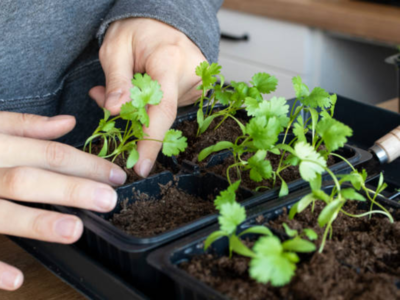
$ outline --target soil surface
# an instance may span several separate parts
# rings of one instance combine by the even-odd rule
[[[165,232],[210,214],[215,213],[215,208],[213,202],[214,198],[211,194],[206,200],[186,193],[175,187],[172,181],[164,186],[160,185],[162,188],[162,199],[153,199],[145,194],[133,193],[138,200],[127,206],[128,199],[123,203],[123,207],[120,213],[114,215],[110,221],[115,226],[129,234],[138,237],[151,237]]]
[[[119,166],[125,171],[127,175],[127,179],[124,185],[143,179],[142,177],[137,174],[136,173],[133,168],[129,169],[126,166],[127,155],[125,157],[121,154],[112,162]],[[156,161],[154,165],[152,170],[149,175],[157,174],[166,171],[173,171],[168,168],[164,167],[160,162]],[[102,148],[103,144],[102,142],[99,142],[97,143],[92,144],[92,149],[91,153],[95,155],[99,154]],[[108,158],[105,158],[109,161],[112,161],[112,157]]]
[[[213,120],[207,131],[202,134],[198,137],[196,137],[198,125],[196,120],[188,120],[184,121],[177,126],[177,129],[182,131],[183,136],[187,137],[188,146],[184,152],[177,156],[178,161],[180,164],[183,160],[187,160],[205,167],[208,159],[206,159],[202,162],[198,163],[198,154],[205,148],[213,145],[221,141],[235,142],[235,140],[238,136],[242,135],[242,131],[236,121],[230,118],[226,119],[221,126],[214,130],[214,127],[216,127],[222,119],[222,116]],[[238,117],[237,118],[244,126],[248,122]]]
[[[241,186],[249,189],[254,190],[258,187],[262,187],[273,188],[273,179],[264,180],[260,182],[256,182],[250,179],[250,170],[241,172]],[[291,166],[286,169],[280,172],[281,177],[285,180],[287,184],[297,179],[301,178],[298,166]],[[231,156],[223,162],[223,163],[210,168],[207,170],[209,171],[222,176],[226,178],[227,171],[228,167],[234,163],[233,155]],[[276,170],[278,168],[280,159],[281,156],[268,152],[266,159],[270,160],[271,165],[273,170]],[[237,174],[237,168],[230,168],[230,178],[232,182],[236,182],[239,178]],[[335,159],[331,156],[330,156],[327,163],[329,167],[335,163]],[[242,156],[242,160],[247,160],[254,154],[247,154]],[[281,181],[278,177],[276,181],[275,187],[281,187]],[[260,189],[260,191],[265,191],[265,189]],[[288,155],[286,153],[285,157]]]
[[[258,284],[248,276],[248,265],[249,259],[233,255],[232,259],[209,254],[195,257],[189,262],[182,263],[180,267],[207,284],[218,290],[232,299],[256,300],[261,299],[316,299],[369,300],[386,299],[400,299],[400,291],[397,287],[400,281],[400,217],[399,213],[394,213],[396,222],[392,225],[387,218],[374,215],[372,219],[364,218],[349,218],[340,214],[338,218],[333,224],[333,240],[328,240],[322,254],[315,253],[298,264],[296,274],[287,286],[280,288],[275,288],[269,285]],[[292,229],[313,228],[321,237],[323,230],[317,225],[317,216],[323,207],[318,203],[313,214],[309,209],[296,216],[294,220],[288,221],[286,212],[268,225],[278,229],[282,229],[281,224],[285,221]],[[356,204],[352,203],[346,206],[346,211],[360,213],[365,211],[357,209]],[[264,223],[262,216],[257,221]]]

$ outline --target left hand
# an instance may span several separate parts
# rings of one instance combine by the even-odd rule
[[[160,105],[148,107],[148,112],[150,119],[150,127],[143,130],[153,139],[162,140],[166,132],[174,122],[177,112],[177,107],[194,103],[202,93],[195,88],[200,84],[200,77],[196,76],[195,69],[202,61],[206,60],[199,48],[184,34],[178,30],[166,24],[156,20],[145,18],[130,18],[114,22],[108,29],[99,53],[100,61],[106,77],[106,87],[96,86],[90,90],[89,95],[96,101],[98,105],[111,111],[114,115],[119,113],[120,108],[123,103],[130,101],[131,80],[134,73],[146,73],[159,82],[164,95]],[[141,158],[135,166],[136,173],[143,177],[147,177],[155,162],[161,146],[159,142],[145,141],[140,141],[137,146]]]

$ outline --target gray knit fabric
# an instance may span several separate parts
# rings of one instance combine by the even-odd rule
[[[77,117],[77,126],[73,132],[60,141],[72,144],[81,143],[94,129],[102,112],[87,95],[90,88],[97,85],[104,85],[104,75],[98,60],[99,45],[110,23],[116,20],[131,17],[148,17],[162,21],[180,30],[195,42],[209,61],[216,61],[218,56],[219,30],[216,13],[224,0],[85,0],[55,1],[51,0],[1,0],[0,17],[0,26],[2,33],[0,41],[0,110],[32,113],[49,116],[60,114],[70,114]]]

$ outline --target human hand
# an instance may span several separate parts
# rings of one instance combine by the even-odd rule
[[[83,232],[83,222],[75,216],[26,207],[4,199],[62,205],[84,208],[100,212],[108,212],[116,206],[117,194],[110,186],[123,184],[126,179],[126,174],[117,166],[103,159],[78,150],[70,146],[48,140],[60,137],[72,130],[75,125],[75,119],[71,116],[58,116],[50,118],[33,115],[4,112],[0,112],[0,234],[10,235],[52,242],[67,244],[77,241]],[[0,289],[14,290],[20,287],[23,281],[23,275],[21,271],[7,264],[0,262]]]
[[[96,101],[99,106],[107,108],[113,114],[118,114],[122,104],[130,100],[131,79],[134,73],[146,73],[159,82],[164,95],[160,105],[147,107],[150,120],[150,127],[143,130],[153,139],[163,140],[165,134],[175,120],[178,106],[182,106],[194,103],[202,93],[195,88],[200,84],[200,78],[195,75],[195,69],[205,58],[199,49],[185,34],[166,24],[152,19],[142,18],[131,18],[114,22],[108,29],[99,53],[100,61],[106,76],[106,87],[98,86],[91,89],[89,95]],[[137,144],[140,158],[135,167],[135,172],[143,177],[148,175],[153,166],[161,147],[160,143],[151,141],[142,141]]]

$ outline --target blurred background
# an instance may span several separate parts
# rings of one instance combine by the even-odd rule
[[[273,94],[290,98],[295,97],[290,78],[300,75],[310,87],[320,86],[331,92],[360,101],[398,111],[399,107],[399,77],[395,62],[396,54],[400,54],[397,48],[400,43],[400,0],[371,0],[365,1],[343,0],[226,0],[218,15],[221,29],[221,44],[219,61],[223,67],[222,72],[228,81],[249,81],[253,74],[261,71],[276,76],[279,81],[278,90]],[[386,61],[390,56],[392,64]]]

